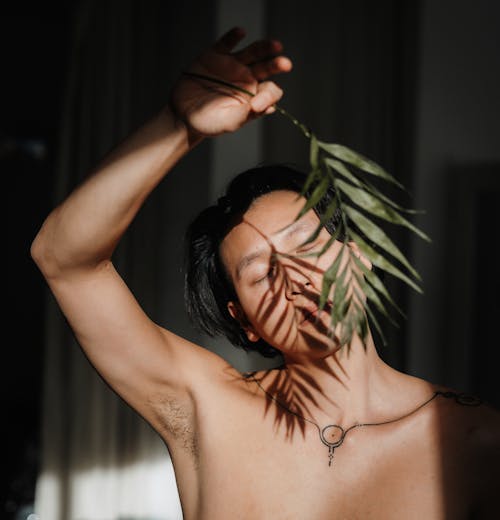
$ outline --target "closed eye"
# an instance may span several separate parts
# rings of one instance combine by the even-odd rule
[[[270,265],[270,267],[264,276],[256,281],[256,283],[260,283],[265,281],[268,280],[273,280],[276,275],[277,267],[277,263],[273,261]]]
[[[318,243],[316,241],[311,243],[310,243],[298,248],[297,251],[297,253],[305,253],[311,251],[317,247]]]

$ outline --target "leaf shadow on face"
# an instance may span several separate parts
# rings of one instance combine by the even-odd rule
[[[254,391],[262,395],[264,404],[264,416],[274,413],[274,425],[276,430],[282,430],[286,439],[291,441],[297,431],[304,438],[307,426],[313,424],[320,431],[320,426],[314,422],[314,415],[326,404],[335,405],[335,400],[324,392],[320,385],[311,374],[311,366],[340,381],[347,376],[340,363],[329,363],[324,359],[326,355],[335,357],[335,351],[332,355],[332,341],[336,349],[340,349],[340,344],[330,327],[320,320],[311,318],[311,312],[319,307],[321,288],[318,283],[324,272],[315,262],[299,257],[277,251],[272,241],[254,226],[249,223],[266,241],[270,248],[270,264],[273,268],[274,276],[268,287],[260,297],[253,325],[258,331],[266,331],[263,339],[286,355],[293,358],[295,341],[300,334],[300,345],[310,345],[311,356],[308,360],[309,367],[305,368],[296,363],[291,366],[285,363],[276,368],[243,373],[240,378],[255,386]],[[287,305],[279,305],[283,298],[287,299]],[[307,327],[300,327],[305,320],[309,322]]]

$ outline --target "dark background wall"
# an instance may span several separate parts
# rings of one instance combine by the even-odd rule
[[[498,244],[500,219],[490,202],[500,196],[500,131],[498,123],[500,112],[500,30],[500,3],[490,0],[482,0],[473,4],[466,2],[434,2],[430,0],[420,4],[419,57],[417,64],[414,173],[413,187],[416,204],[427,211],[417,222],[434,238],[431,246],[415,241],[412,246],[412,255],[425,280],[425,297],[411,295],[410,313],[411,319],[408,330],[409,370],[432,380],[445,380],[446,384],[481,394],[484,398],[500,406],[498,381],[493,372],[499,361],[499,341],[495,326],[500,311],[499,300],[500,284],[495,268],[499,250]]]

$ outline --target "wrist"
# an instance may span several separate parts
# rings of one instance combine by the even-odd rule
[[[204,139],[205,136],[193,130],[190,126],[185,120],[177,111],[170,100],[163,108],[161,112],[161,117],[170,119],[176,131],[180,131],[185,133],[189,148],[193,148],[195,146]]]

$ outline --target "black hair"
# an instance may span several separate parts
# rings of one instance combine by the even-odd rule
[[[246,350],[256,350],[266,357],[275,357],[279,351],[261,339],[255,343],[249,341],[239,322],[230,315],[226,305],[230,301],[237,301],[235,290],[220,258],[219,251],[221,242],[234,224],[259,197],[276,190],[285,190],[301,193],[308,175],[290,166],[278,164],[261,166],[247,170],[237,175],[229,184],[224,195],[218,199],[217,203],[201,211],[188,227],[186,238],[184,298],[188,315],[193,323],[201,330],[211,336],[224,335],[232,344],[242,347]],[[332,186],[313,209],[318,216],[322,215],[335,195]],[[341,215],[338,208],[333,216],[324,226],[331,235],[341,223]],[[344,235],[340,232],[338,239],[343,241]],[[311,193],[306,191],[304,196],[309,197]]]

